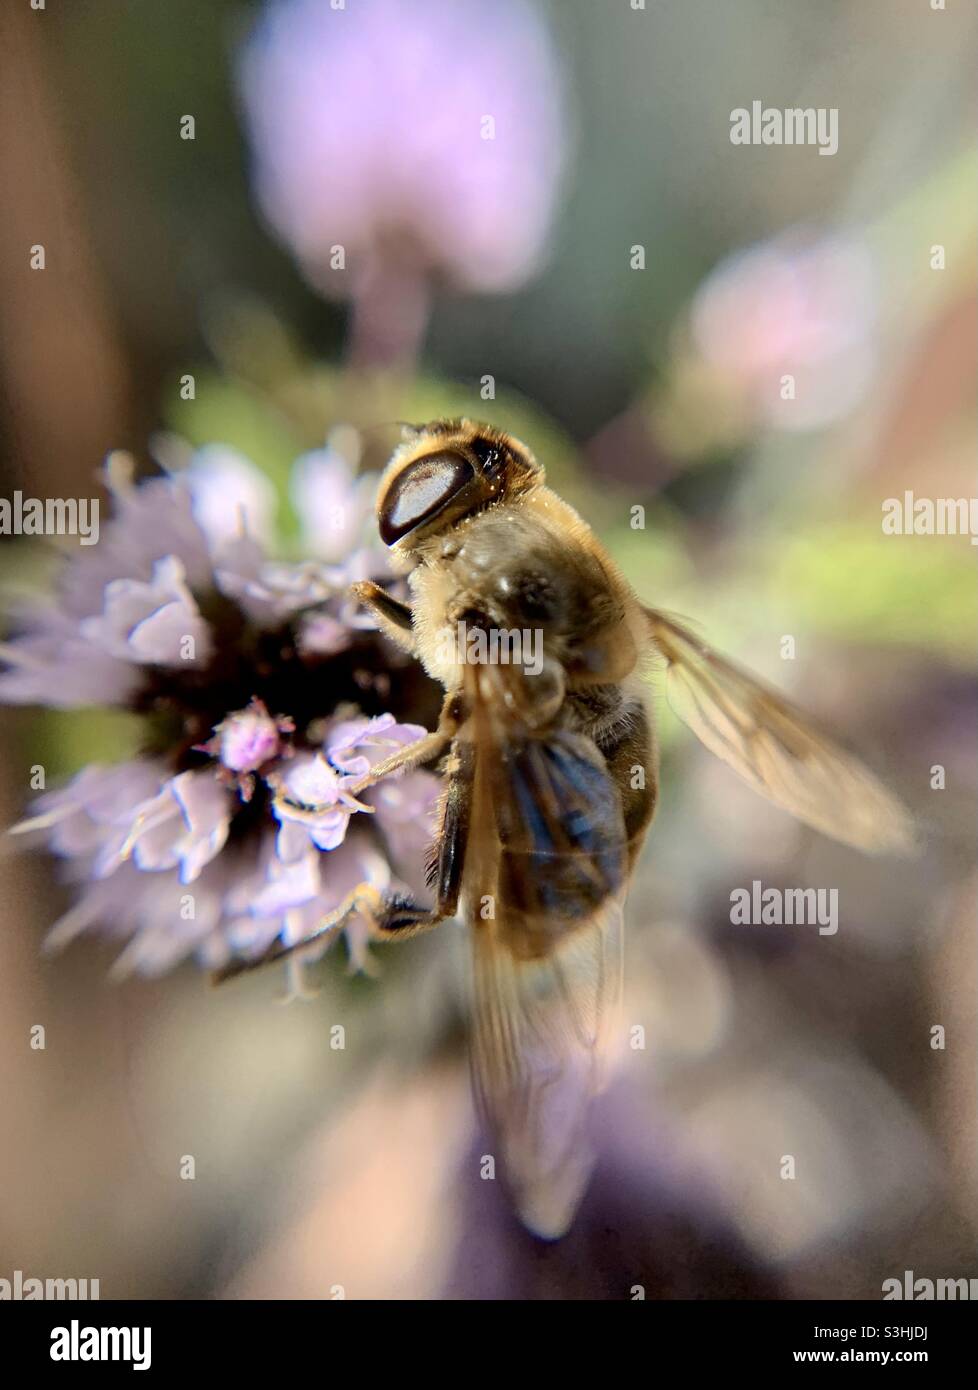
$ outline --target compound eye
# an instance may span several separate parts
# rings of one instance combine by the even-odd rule
[[[402,537],[439,513],[475,475],[467,459],[456,453],[446,452],[426,456],[409,465],[393,480],[384,497],[379,510],[378,520],[381,537],[385,544],[392,545]]]
[[[491,478],[499,470],[506,456],[505,451],[502,446],[484,438],[478,437],[471,442],[471,448],[485,474]]]

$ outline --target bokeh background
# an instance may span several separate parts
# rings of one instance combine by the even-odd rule
[[[914,862],[869,859],[808,832],[753,796],[679,728],[654,691],[664,742],[661,807],[630,898],[626,1020],[646,1028],[646,1049],[628,1052],[603,1106],[599,1171],[570,1236],[547,1247],[518,1229],[498,1184],[481,1181],[464,1052],[464,936],[453,927],[384,953],[377,978],[351,977],[339,952],[317,967],[318,999],[281,1008],[275,971],[213,991],[192,963],[161,979],[106,983],[112,951],[92,938],[47,961],[38,945],[67,900],[50,859],[4,850],[0,934],[0,1274],[99,1277],[106,1297],[416,1298],[692,1297],[877,1297],[886,1276],[975,1276],[975,557],[966,537],[884,537],[880,504],[890,496],[966,497],[974,493],[976,17],[970,5],[909,0],[682,0],[554,4],[291,0],[283,7],[187,0],[50,0],[45,10],[4,6],[0,157],[5,206],[0,245],[1,495],[88,496],[107,450],[129,448],[148,473],[161,438],[235,446],[284,490],[288,463],[342,424],[360,430],[367,467],[381,463],[396,421],[467,412],[502,424],[530,443],[650,602],[697,619],[705,636],[798,698],[887,778],[919,817],[924,851]],[[55,779],[131,748],[133,733],[117,715],[2,711],[0,818],[21,816],[34,763]],[[752,881],[839,889],[841,930],[731,926],[729,891]],[[839,108],[839,149],[731,146],[730,111],[752,103]],[[3,538],[0,569],[5,595],[44,584],[52,559],[37,542]],[[43,275],[28,269],[29,246],[51,248]],[[332,1024],[346,1026],[346,1050],[330,1049]],[[35,1023],[46,1026],[46,1050],[28,1046]]]

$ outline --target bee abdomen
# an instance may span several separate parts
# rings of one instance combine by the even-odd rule
[[[498,829],[501,842],[500,889],[506,907],[530,917],[544,917],[567,921],[588,917],[624,885],[627,851],[620,795],[596,749],[585,739],[563,730],[540,738],[530,739],[510,750],[504,771],[509,787],[496,800]]]

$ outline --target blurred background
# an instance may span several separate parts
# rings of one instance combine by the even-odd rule
[[[106,452],[125,447],[151,472],[155,441],[224,442],[251,458],[285,494],[289,462],[342,425],[360,432],[365,467],[379,467],[395,435],[390,422],[466,413],[498,423],[528,442],[649,602],[695,619],[706,638],[789,692],[884,775],[920,820],[924,851],[913,863],[867,858],[809,832],[754,796],[680,728],[654,690],[664,752],[660,809],[630,898],[626,1021],[646,1031],[602,1102],[600,1166],[573,1231],[545,1246],[518,1228],[498,1183],[482,1181],[464,1054],[464,936],[452,927],[381,954],[377,978],[349,975],[341,952],[316,967],[317,999],[283,1008],[275,970],[214,991],[190,962],[162,979],[107,983],[112,951],[92,935],[46,961],[39,942],[69,900],[48,858],[4,851],[0,935],[0,1275],[100,1277],[103,1297],[527,1298],[875,1297],[887,1276],[975,1277],[975,553],[965,537],[884,536],[880,506],[888,497],[974,494],[976,17],[970,6],[905,0],[683,0],[558,4],[295,0],[263,7],[234,0],[78,0],[70,6],[4,7],[0,161],[6,208],[0,235],[0,495],[91,496]],[[133,745],[122,715],[15,709],[2,712],[0,816],[9,825],[24,814],[32,765],[44,763],[52,782]],[[752,882],[839,888],[840,931],[730,925],[730,891]],[[757,99],[769,107],[838,107],[839,150],[730,144],[730,112]],[[52,561],[37,541],[2,538],[4,595],[43,586]],[[29,247],[47,246],[45,273],[30,270]],[[45,1025],[45,1050],[28,1046],[33,1024]],[[181,1156],[195,1157],[195,1180],[179,1179]]]

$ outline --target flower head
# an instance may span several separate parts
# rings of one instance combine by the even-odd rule
[[[542,23],[524,0],[418,0],[410,5],[384,0],[337,9],[319,0],[282,0],[267,5],[241,56],[240,85],[253,152],[255,189],[266,216],[319,288],[340,297],[352,292],[346,274],[330,273],[337,247],[350,259],[343,270],[368,269],[376,259],[408,261],[468,288],[499,291],[520,284],[537,261],[550,221],[564,158],[565,128],[556,58]]]
[[[296,564],[269,558],[265,547],[275,539],[273,493],[254,466],[225,448],[199,450],[182,473],[134,484],[116,459],[109,473],[117,508],[98,545],[67,562],[56,597],[19,614],[19,633],[3,649],[0,701],[62,706],[117,705],[143,716],[144,753],[113,766],[86,766],[68,785],[41,795],[22,830],[44,836],[77,888],[73,907],[51,932],[54,946],[96,926],[128,942],[118,967],[158,973],[192,953],[212,968],[309,935],[364,883],[381,892],[399,881],[416,894],[423,885],[423,854],[404,854],[405,838],[377,782],[360,796],[351,790],[380,758],[422,736],[437,710],[438,689],[371,630],[346,596],[351,578],[384,574],[367,540],[373,482],[354,479],[342,456],[328,448],[299,461],[293,486],[306,501],[324,477],[330,507],[308,507],[306,544],[324,559]],[[429,834],[438,782],[426,771],[401,779],[413,821]],[[364,964],[365,924],[351,917],[343,922],[356,964]]]
[[[699,288],[692,306],[692,339],[702,361],[743,396],[748,409],[765,423],[787,429],[804,430],[816,428],[845,416],[861,399],[874,372],[876,353],[877,289],[870,251],[858,238],[837,236],[813,237],[797,231],[743,250],[721,261]],[[797,385],[797,396],[783,397],[782,382],[789,375]]]

